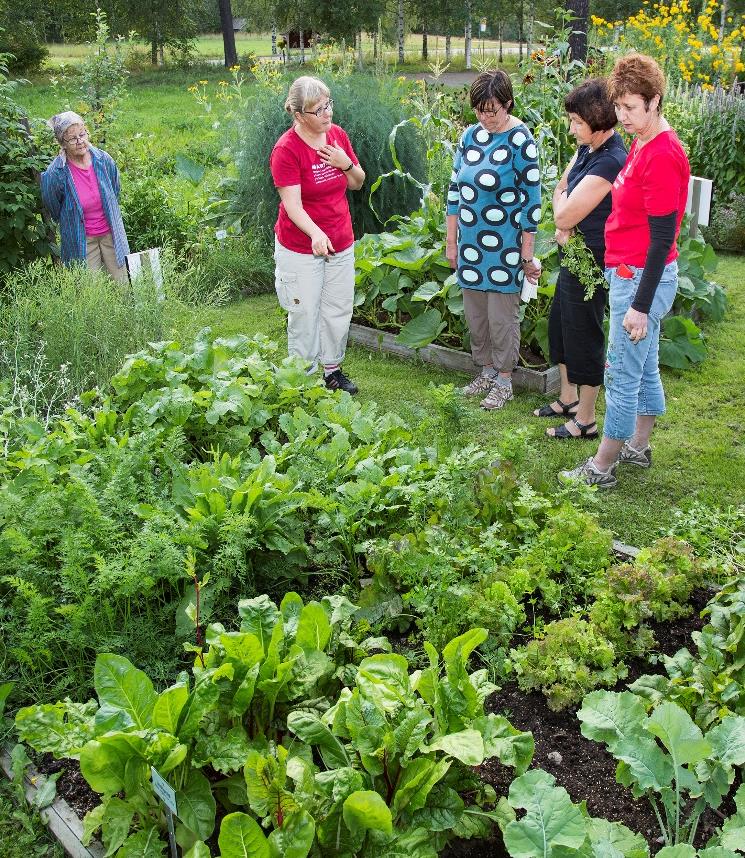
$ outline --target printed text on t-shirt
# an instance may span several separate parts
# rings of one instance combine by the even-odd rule
[[[322,183],[338,177],[339,173],[338,169],[330,165],[322,162],[312,164],[313,176],[316,184],[320,184]]]

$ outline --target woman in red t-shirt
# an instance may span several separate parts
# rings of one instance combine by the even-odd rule
[[[279,214],[275,227],[275,286],[280,304],[288,313],[288,353],[308,360],[314,372],[320,362],[323,367],[326,386],[333,390],[340,389],[355,395],[358,387],[341,371],[353,307],[354,289],[354,239],[346,191],[360,189],[366,178],[346,133],[332,122],[333,102],[326,84],[312,77],[302,75],[290,87],[284,110],[293,118],[293,126],[278,139],[270,158],[271,173],[280,197]]]
[[[626,160],[612,187],[612,210],[605,227],[605,274],[610,286],[610,323],[605,371],[606,407],[602,441],[596,454],[576,469],[559,473],[561,478],[574,477],[604,489],[616,486],[616,464],[633,464],[646,469],[651,465],[650,436],[657,417],[665,412],[665,400],[659,370],[659,342],[661,321],[671,308],[678,288],[676,241],[685,212],[691,168],[678,137],[660,112],[666,83],[660,66],[649,56],[633,54],[618,60],[608,81],[609,94],[624,130],[635,137]]]

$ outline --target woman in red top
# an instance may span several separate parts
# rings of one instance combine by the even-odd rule
[[[333,390],[340,389],[354,395],[358,387],[341,371],[353,307],[354,289],[354,238],[346,192],[360,189],[366,178],[346,133],[332,122],[333,102],[325,83],[309,76],[301,76],[290,87],[284,109],[293,117],[293,126],[278,139],[270,158],[271,172],[281,200],[275,230],[275,286],[280,304],[288,313],[288,353],[308,360],[314,372],[320,362],[323,367],[326,386]]]
[[[603,438],[596,454],[574,470],[561,472],[560,478],[573,477],[604,489],[616,486],[616,464],[633,464],[646,469],[651,465],[650,436],[657,417],[665,412],[665,400],[659,370],[659,342],[661,321],[671,308],[677,291],[677,238],[686,206],[690,169],[682,144],[660,111],[666,82],[654,58],[633,53],[617,61],[607,85],[620,123],[634,138],[627,159],[612,187],[612,210],[605,227],[605,275],[610,285],[610,323],[605,373],[606,405]]]

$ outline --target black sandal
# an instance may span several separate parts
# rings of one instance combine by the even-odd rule
[[[573,417],[577,412],[570,410],[579,405],[579,400],[568,404],[563,403],[560,399],[556,399],[557,403],[561,406],[561,412],[557,412],[552,408],[550,403],[543,406],[539,409],[533,412],[534,416],[545,418]]]
[[[599,434],[596,427],[593,431],[588,431],[596,426],[596,421],[586,424],[580,423],[575,417],[571,417],[571,421],[575,424],[580,431],[580,435],[575,436],[567,429],[565,425],[561,425],[555,428],[553,434],[546,430],[546,434],[548,437],[562,440],[566,439],[583,440],[594,440],[598,438]]]

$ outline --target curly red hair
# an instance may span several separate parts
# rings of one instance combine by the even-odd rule
[[[608,92],[610,99],[614,102],[628,94],[641,96],[647,106],[655,95],[659,96],[658,111],[661,107],[665,89],[665,76],[659,65],[652,57],[641,54],[630,54],[619,59],[616,63],[608,79]]]

